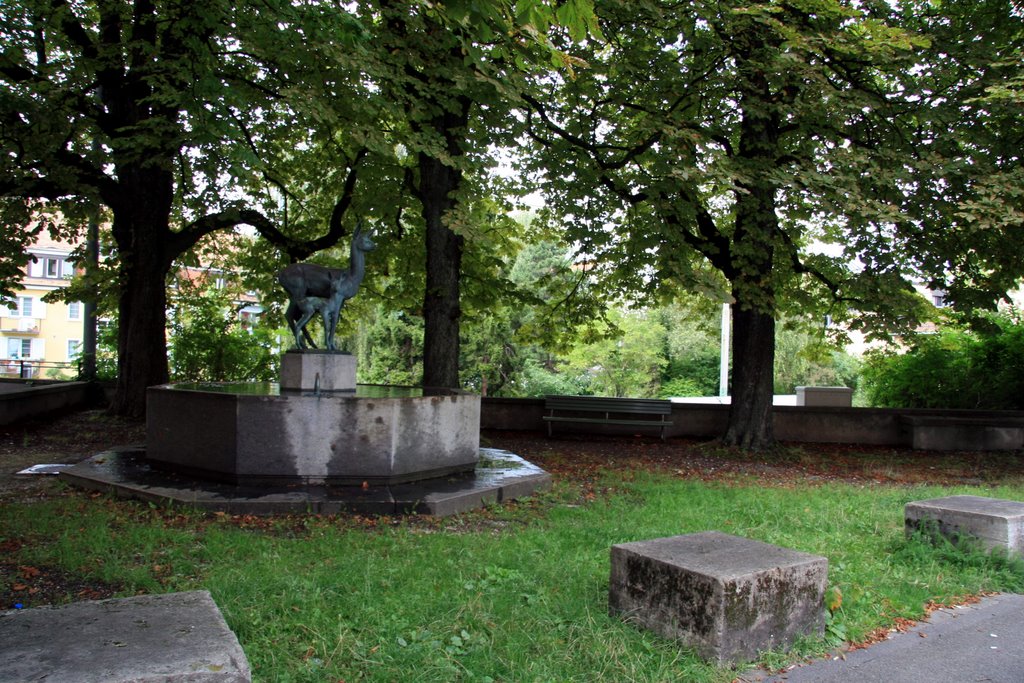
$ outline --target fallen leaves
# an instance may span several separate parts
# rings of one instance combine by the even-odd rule
[[[535,432],[487,431],[482,436],[486,445],[511,451],[543,468],[555,476],[578,483],[588,492],[600,492],[594,483],[605,472],[612,471],[625,475],[640,470],[653,471],[685,479],[713,482],[757,482],[780,487],[834,482],[901,485],[922,483],[944,485],[971,484],[1010,477],[1024,478],[1024,453],[1006,453],[997,458],[982,452],[934,452],[879,446],[844,444],[784,444],[771,453],[753,453],[721,447],[717,442],[683,438],[659,439],[622,436],[565,436],[550,440]]]
[[[120,590],[119,586],[67,572],[59,568],[22,564],[0,561],[0,610],[12,608],[19,604],[23,608],[62,603],[72,599],[96,600],[111,597]]]

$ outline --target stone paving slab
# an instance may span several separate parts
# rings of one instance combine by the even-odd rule
[[[145,449],[112,450],[98,454],[61,473],[61,478],[76,486],[159,504],[179,504],[215,512],[262,515],[277,514],[409,514],[450,515],[525,496],[550,488],[551,478],[547,472],[514,454],[497,449],[481,448],[481,463],[473,474],[384,486],[318,486],[314,485],[242,486],[202,480],[151,467],[145,459]]]
[[[25,683],[30,681],[89,683],[250,683],[251,673],[246,656],[208,592],[196,591],[74,603],[69,605],[0,612],[0,683]]]

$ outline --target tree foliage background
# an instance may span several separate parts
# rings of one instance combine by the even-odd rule
[[[997,410],[1024,410],[1024,325],[1019,310],[989,317],[989,325],[973,330],[958,326],[950,326],[932,334],[920,334],[910,338],[910,347],[904,352],[881,350],[871,355],[864,369],[868,399],[872,405],[884,407],[982,409]]]
[[[117,309],[117,413],[141,415],[146,386],[170,377],[165,340],[168,275],[199,258],[196,250],[207,236],[251,225],[261,238],[240,237],[228,261],[267,302],[278,297],[272,273],[289,260],[345,265],[345,239],[359,220],[374,226],[379,240],[361,296],[346,312],[350,346],[366,354],[369,379],[462,384],[490,394],[522,395],[540,387],[562,391],[707,393],[713,371],[706,333],[679,321],[690,295],[734,303],[733,406],[726,441],[755,449],[771,446],[771,394],[800,377],[843,380],[851,372],[820,343],[825,314],[839,324],[824,332],[861,328],[885,336],[912,329],[927,311],[911,282],[942,290],[966,312],[990,307],[1024,276],[1024,166],[1021,162],[1022,14],[1010,0],[859,2],[845,0],[677,1],[667,0],[554,0],[287,2],[190,4],[171,0],[9,0],[0,7],[0,292],[9,294],[33,232],[44,228],[73,239],[90,220],[109,218],[111,229],[102,280]],[[538,188],[545,192],[546,210],[535,224],[513,219],[515,201]],[[280,305],[271,303],[266,324],[280,325]],[[517,174],[498,167],[508,158],[521,160]],[[200,330],[181,319],[177,334]]]

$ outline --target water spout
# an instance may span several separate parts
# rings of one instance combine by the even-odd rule
[[[318,399],[321,395],[320,390],[320,376],[319,372],[316,372],[314,380],[314,394]]]

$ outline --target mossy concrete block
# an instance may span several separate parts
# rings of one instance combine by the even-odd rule
[[[955,541],[962,535],[973,537],[987,550],[1000,549],[1024,557],[1024,502],[967,495],[958,495],[907,503],[904,510],[906,532],[908,536],[917,530],[934,531]]]
[[[803,635],[822,635],[824,631],[824,593],[827,581],[828,563],[826,558],[712,531],[617,545],[611,547],[610,612],[694,649],[703,657],[719,664],[744,662],[755,658],[760,651],[788,646]]]

